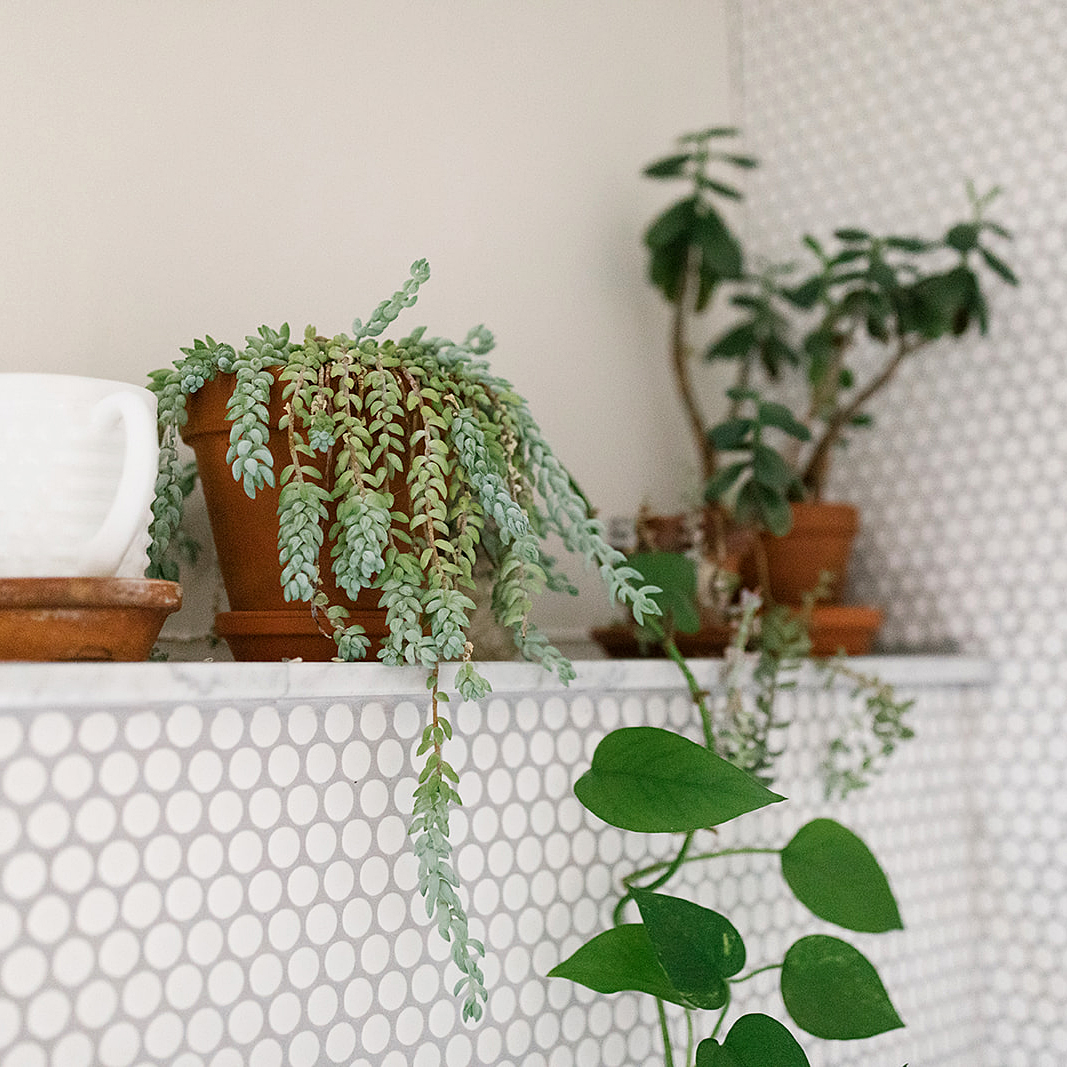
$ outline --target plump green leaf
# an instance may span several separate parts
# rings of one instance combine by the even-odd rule
[[[724,916],[690,901],[664,894],[636,889],[633,895],[652,943],[656,957],[674,986],[703,1008],[714,1009],[723,1006],[729,997],[725,979],[740,973],[746,958],[745,947],[738,931]]]
[[[945,243],[950,247],[960,252],[967,252],[973,250],[977,245],[980,228],[980,224],[976,222],[956,224],[947,233],[945,237]]]
[[[774,427],[801,441],[811,440],[811,431],[794,416],[790,409],[784,405],[776,402],[761,402],[759,408],[759,417],[762,424]]]
[[[701,1048],[708,1042],[701,1042],[697,1052],[697,1067],[702,1067],[705,1063],[711,1067],[797,1067],[811,1067],[802,1048],[787,1028],[775,1019],[760,1013],[750,1013],[739,1018],[732,1026],[719,1051],[718,1058],[712,1057],[701,1060]]]
[[[979,251],[988,266],[1004,280],[1012,285],[1018,285],[1018,278],[1012,270],[1006,263],[985,247],[979,247]]]
[[[824,284],[822,276],[816,275],[797,285],[781,289],[781,295],[797,307],[803,310],[811,310],[822,296],[824,289]]]
[[[697,600],[697,580],[695,563],[688,557],[678,552],[657,551],[633,554],[626,563],[640,573],[646,584],[658,587],[660,591],[651,596],[661,609],[662,616],[673,629],[686,633],[694,633],[699,629],[701,620]]]
[[[719,469],[705,484],[704,495],[705,500],[709,502],[720,501],[733,487],[749,466],[747,461],[742,460]]]
[[[834,231],[834,236],[839,240],[850,243],[855,242],[862,242],[870,240],[872,236],[868,231],[857,228],[843,228],[838,230]]]
[[[715,448],[722,451],[729,451],[742,447],[755,424],[751,418],[734,418],[723,422],[711,428],[708,433],[708,438]]]
[[[854,931],[881,932],[903,928],[897,904],[885,874],[872,853],[857,835],[833,819],[819,818],[804,825],[781,852],[782,875],[799,901],[820,918]]]
[[[698,220],[697,211],[697,201],[695,197],[688,197],[675,203],[666,209],[654,220],[645,233],[645,244],[652,249],[656,249],[671,245],[681,238],[686,238],[687,242],[693,239]]]
[[[684,173],[685,164],[691,159],[690,154],[675,154],[656,161],[645,168],[643,172],[645,176],[659,179],[676,177]]]
[[[871,1037],[904,1025],[893,1006],[875,969],[862,953],[842,940],[824,935],[811,935],[798,940],[787,952],[781,972],[781,992],[787,1011],[798,1026],[818,1038],[849,1040]]]
[[[688,265],[689,251],[689,243],[687,237],[681,236],[671,243],[652,250],[649,262],[649,279],[664,295],[671,302],[676,301],[681,293]]]
[[[758,341],[755,324],[751,322],[742,322],[722,335],[709,345],[705,351],[705,359],[709,360],[734,358],[748,354],[756,345]]]
[[[761,485],[780,493],[784,494],[797,479],[797,475],[792,468],[775,449],[767,445],[761,444],[754,447],[752,453],[754,479]]]
[[[758,525],[776,536],[784,536],[792,526],[792,512],[786,494],[751,479],[742,486],[736,500],[734,510],[737,521],[743,525]]]
[[[735,278],[740,275],[742,266],[742,253],[739,244],[719,214],[711,209],[697,216],[694,237],[702,256],[702,272],[711,272],[719,278]]]
[[[696,1007],[673,985],[657,959],[646,927],[639,923],[621,925],[602,932],[549,972],[548,977],[562,977],[603,994],[625,991],[642,992],[685,1007]]]
[[[583,805],[606,822],[619,828],[641,832],[684,832],[718,825],[747,812],[784,799],[707,749],[670,730],[643,726],[617,729],[602,739],[594,754],[591,768],[575,782],[575,793]]]

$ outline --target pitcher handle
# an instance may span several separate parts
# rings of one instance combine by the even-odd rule
[[[158,442],[156,421],[140,395],[126,391],[119,391],[101,399],[92,412],[91,425],[94,432],[102,432],[121,419],[124,431],[124,454],[122,471],[114,500],[100,528],[81,550],[77,573],[82,576],[113,576],[136,537],[145,529],[146,515],[153,496],[158,458]]]

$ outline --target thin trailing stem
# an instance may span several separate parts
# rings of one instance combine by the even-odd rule
[[[736,984],[748,981],[760,974],[765,973],[770,971],[781,970],[784,964],[782,963],[772,963],[754,969],[748,973],[739,977],[727,979],[733,984]]]
[[[715,742],[712,718],[707,702],[708,693],[700,685],[675,641],[673,635],[667,634],[661,643],[666,654],[678,667],[684,677],[691,696],[700,713],[706,746],[710,751],[715,751]]]
[[[657,997],[656,1002],[665,1054],[664,1059],[665,1067],[674,1067],[674,1061],[667,1018],[664,1001]]]
[[[845,429],[855,417],[861,413],[868,402],[890,382],[905,359],[928,343],[923,341],[909,343],[905,338],[900,338],[896,351],[887,361],[879,373],[852,397],[850,401],[833,412],[822,435],[813,449],[801,474],[801,480],[813,499],[820,500],[824,491],[831,453]]]

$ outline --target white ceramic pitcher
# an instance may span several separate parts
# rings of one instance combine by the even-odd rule
[[[148,533],[158,460],[156,397],[147,389],[121,382],[59,374],[0,373],[0,577],[114,576],[124,578],[143,578],[147,562]]]

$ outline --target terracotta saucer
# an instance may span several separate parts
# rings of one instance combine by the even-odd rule
[[[323,633],[307,605],[293,610],[232,611],[218,614],[215,619],[216,633],[226,641],[236,661],[277,661],[285,659],[299,659],[319,662],[331,660],[337,656],[337,646],[332,638]],[[374,660],[388,631],[385,609],[361,611],[357,609],[350,612],[348,623],[362,625],[371,643],[366,659]]]
[[[137,661],[146,660],[167,616],[181,606],[181,589],[178,583],[158,580],[86,577],[0,578],[0,660],[61,661]]]

